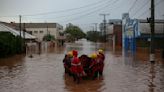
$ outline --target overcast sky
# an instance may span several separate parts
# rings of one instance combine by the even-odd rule
[[[122,13],[124,13],[129,12],[131,18],[137,18],[144,19],[148,17],[150,17],[150,10],[149,12],[150,5],[150,1],[152,0],[0,0],[0,21],[10,22],[12,21],[19,22],[18,15],[22,15],[22,22],[56,22],[63,25],[64,26],[68,23],[72,23],[78,25],[83,29],[84,29],[88,30],[92,28],[93,24],[91,23],[98,23],[102,22],[103,17],[99,15],[103,13],[107,14],[111,14],[106,18],[109,19],[121,19]],[[164,19],[164,8],[164,0],[155,0],[156,10],[156,19]]]

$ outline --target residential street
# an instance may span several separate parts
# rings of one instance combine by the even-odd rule
[[[33,58],[29,58],[29,54],[23,55],[18,55],[10,58],[4,59],[0,59],[0,92],[163,92],[164,88],[164,64],[162,64],[162,59],[157,57],[155,65],[151,65],[149,61],[149,56],[147,52],[142,50],[137,52],[135,57],[129,54],[124,56],[121,51],[117,51],[113,52],[109,45],[105,45],[100,43],[95,43],[89,42],[83,39],[74,43],[66,43],[64,47],[57,47],[48,49],[47,51],[40,54],[33,54]],[[71,50],[75,49],[79,51],[79,56],[83,54],[89,54],[94,52],[100,48],[105,48],[105,52],[106,60],[105,58],[104,77],[103,81],[99,79],[95,80],[81,80],[80,84],[76,84],[70,76],[64,74],[64,69],[62,60],[63,60],[65,53]]]

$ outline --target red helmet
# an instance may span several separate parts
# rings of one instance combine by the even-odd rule
[[[75,50],[71,51],[73,52],[73,56],[78,56],[78,51]]]

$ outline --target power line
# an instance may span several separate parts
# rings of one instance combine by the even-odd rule
[[[94,27],[95,30],[93,31],[97,31],[97,27],[98,23],[91,23],[94,24],[95,28]]]
[[[133,9],[136,4],[138,0],[135,0],[131,7],[129,8],[128,13]]]
[[[19,16],[20,15],[12,15],[10,16],[0,16],[0,18],[5,17],[12,17],[10,18],[14,17],[15,17],[15,18]]]
[[[94,13],[103,9],[104,8],[109,7],[108,3],[107,5],[106,5],[95,10],[85,14],[72,19],[66,21],[62,21],[64,22],[76,20],[82,19],[83,18]],[[112,5],[113,5],[119,1],[120,0],[115,0]]]
[[[147,8],[143,13],[138,16],[138,18],[139,18],[144,15],[148,13],[149,10]],[[155,4],[155,7],[159,5],[159,3],[160,5],[163,0],[161,0]]]
[[[23,16],[38,16],[38,15],[47,15],[47,14],[54,14],[54,13],[63,13],[63,12],[70,12],[70,11],[78,10],[83,8],[88,8],[88,7],[91,7],[98,4],[103,3],[104,2],[104,0],[100,0],[101,1],[95,2],[95,3],[91,3],[92,4],[84,5],[85,6],[77,7],[77,8],[65,9],[66,10],[52,11],[52,12],[37,13],[37,14],[28,14],[28,15],[23,15]],[[106,0],[109,1],[109,0]],[[110,1],[111,1],[111,0]]]
[[[99,15],[104,17],[103,23],[104,22],[103,26],[104,28],[104,37],[105,35],[104,39],[105,43],[106,41],[106,16],[111,15],[109,14],[101,14]]]
[[[109,4],[110,3],[111,4],[112,3],[112,0],[107,0],[103,2],[103,4],[102,3],[99,6],[94,7],[93,6],[91,7],[92,9],[89,10],[93,10],[93,9],[99,8],[100,6],[104,6],[104,4]],[[67,16],[60,16],[56,18],[67,17],[69,16],[77,15],[86,12],[87,11],[79,12],[79,13],[74,13],[75,14],[67,15]],[[23,17],[23,20],[25,18],[27,19],[28,16],[22,16]],[[37,19],[37,18],[32,18],[32,19]],[[9,17],[9,16],[5,16],[5,17]],[[44,19],[44,21],[48,18]],[[15,17],[18,17],[18,16],[15,16]],[[43,19],[43,18],[40,18],[40,19]],[[89,4],[90,6],[91,4]],[[10,16],[11,18],[12,16]],[[88,9],[87,9],[88,12]],[[106,1],[107,1],[107,2]],[[111,2],[111,3],[110,2]],[[93,3],[92,3],[93,4]],[[98,5],[98,4],[97,5]],[[85,8],[84,8],[85,9]],[[68,9],[67,9],[68,10]],[[2,17],[2,16],[1,17]],[[4,16],[3,16],[4,17]],[[38,18],[39,19],[39,18]],[[54,19],[54,18],[53,19]]]
[[[147,8],[143,13],[138,16],[138,18],[139,18],[144,15],[148,13],[148,12]]]
[[[60,16],[56,18],[60,18],[60,17],[68,17],[68,16],[77,15],[83,13],[83,12],[80,12],[80,13],[74,13],[75,14],[67,15],[67,16]],[[99,8],[100,6],[97,7],[92,7],[93,9]],[[109,2],[112,2],[111,0],[107,0],[109,4]],[[23,16],[25,19],[27,16]],[[107,2],[102,2],[106,4]],[[37,18],[32,18],[32,19],[37,19]],[[105,6],[101,4],[101,6]],[[82,8],[82,7],[79,7],[79,8]],[[87,16],[89,13],[87,13]],[[43,18],[40,18],[40,19],[43,19]],[[114,2],[116,2],[115,0]],[[89,5],[91,5],[90,3]],[[97,9],[100,10],[100,9]],[[73,19],[74,20],[75,18]],[[118,1],[118,0],[117,0]],[[99,1],[100,2],[100,1]],[[93,4],[93,3],[92,3]],[[111,3],[110,3],[111,4]],[[77,9],[77,8],[76,8]],[[68,10],[68,9],[67,9]],[[92,9],[91,9],[92,10]],[[96,11],[97,11],[97,10]],[[84,11],[85,12],[85,11]],[[95,11],[94,12],[95,12]],[[39,19],[39,18],[38,18]]]
[[[104,0],[101,0],[94,3],[88,4],[80,7],[77,7],[78,8],[64,9],[64,10],[59,10],[59,11],[51,11],[51,12],[36,13],[36,14],[24,14],[24,15],[22,14],[22,16],[38,16],[38,15],[48,15],[48,14],[54,14],[54,13],[63,13],[63,12],[70,12],[70,11],[78,10],[78,9],[86,8],[94,6],[101,3],[104,3]],[[0,17],[17,17],[18,15],[11,15],[11,16],[0,16]],[[109,1],[109,0],[106,0],[106,1]],[[111,1],[111,0],[110,0]]]
[[[144,8],[145,8],[145,7],[147,4],[148,2],[149,4],[150,0],[148,0],[135,12],[132,16],[134,17],[138,12]]]
[[[106,4],[112,2],[110,1],[106,1],[108,2],[103,2],[103,4],[101,4],[98,6],[92,7],[89,9],[87,9],[83,11],[77,12],[72,14],[61,16],[56,17],[54,18],[59,18],[72,16],[80,14],[86,12],[86,11],[95,9],[105,5]],[[34,19],[44,19],[42,18],[31,18]],[[53,18],[45,18],[48,19],[55,19]]]
[[[103,12],[109,11],[110,12],[112,10],[116,10],[121,9],[119,8],[123,6],[120,6],[126,1],[122,0],[121,1],[119,0],[119,2],[115,2],[118,4],[116,5],[112,5],[115,7],[110,7],[103,9]],[[119,5],[120,3],[121,5]],[[112,12],[112,14],[113,14],[113,13]]]
[[[48,19],[55,19],[67,17],[81,14],[85,14],[83,13],[87,11],[88,13],[88,9],[86,10],[85,10],[81,12],[76,13],[68,15],[60,16],[52,18],[45,18],[47,19],[43,18],[30,18],[33,19],[44,19],[44,21]],[[115,1],[112,3],[112,0],[106,2],[102,2],[104,3],[99,5],[100,6],[91,7],[89,10],[93,11],[94,9],[101,8],[101,6],[103,6],[107,4],[111,4],[112,5]],[[27,15],[26,17],[25,15],[24,18],[28,19]]]

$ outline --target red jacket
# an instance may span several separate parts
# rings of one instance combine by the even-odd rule
[[[72,62],[71,63],[71,69],[72,73],[82,73],[83,71],[83,67],[82,69],[81,63],[78,57],[74,57]]]
[[[99,71],[103,71],[104,66],[104,62],[105,58],[104,54],[99,54],[98,59],[98,64],[99,62],[98,67],[98,69]]]

